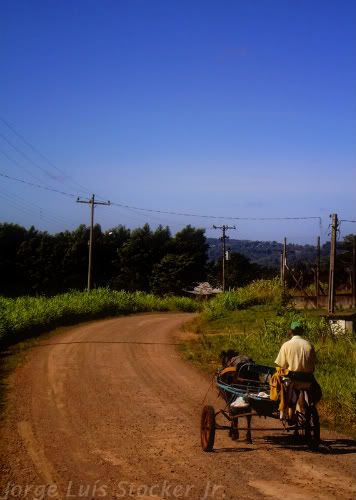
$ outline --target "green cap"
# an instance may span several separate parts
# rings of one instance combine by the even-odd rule
[[[292,331],[299,330],[303,330],[303,326],[301,322],[299,321],[293,321],[290,326],[290,328]]]

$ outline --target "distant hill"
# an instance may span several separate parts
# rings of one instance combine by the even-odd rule
[[[233,252],[237,252],[249,258],[253,262],[266,267],[279,268],[280,264],[280,257],[282,249],[282,243],[275,241],[264,241],[242,240],[229,239],[226,246]],[[316,258],[316,246],[310,245],[287,244],[287,248],[288,262],[291,264],[298,261],[314,263]],[[221,240],[214,238],[206,238],[209,245],[209,260],[215,261],[221,258]],[[325,243],[321,248],[321,257],[325,257],[329,255],[330,243]]]

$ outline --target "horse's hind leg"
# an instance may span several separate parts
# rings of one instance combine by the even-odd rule
[[[250,415],[246,417],[247,421],[247,427],[246,438],[246,442],[252,444],[251,429],[251,424],[252,416]]]
[[[238,419],[239,418],[235,418],[231,421],[230,436],[232,440],[238,440],[239,438]]]

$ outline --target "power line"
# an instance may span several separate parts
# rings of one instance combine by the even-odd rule
[[[179,212],[164,210],[151,209],[133,206],[122,204],[123,203],[112,202],[111,205],[129,209],[142,211],[152,213],[190,217],[200,218],[233,220],[262,221],[287,220],[306,220],[311,219],[318,220],[321,224],[321,217],[316,216],[300,217],[245,217],[223,216],[189,213]]]
[[[322,221],[320,216],[279,217],[246,217],[222,216],[202,214],[189,213],[163,210],[151,209],[127,205],[116,202],[111,202],[112,206],[151,213],[170,215],[188,217],[210,219],[216,219],[220,220],[224,219],[228,220],[251,221],[269,221],[292,220],[318,220],[321,228]],[[67,196],[77,198],[77,195],[63,191],[50,187],[37,184],[17,178],[8,175],[0,172],[0,176],[35,187],[54,192]]]
[[[54,188],[45,186],[38,184],[33,183],[28,181],[10,176],[1,172],[0,171],[0,176],[12,180],[35,187],[45,190],[54,192],[67,196],[75,198],[78,196],[71,193],[68,193]]]
[[[15,199],[16,203],[21,203],[22,206],[26,208],[30,208],[39,212],[41,217],[45,216],[48,220],[49,218],[53,221],[59,224],[63,227],[63,225],[67,225],[69,222],[68,218],[64,217],[57,213],[51,212],[51,210],[44,208],[37,204],[33,202],[28,200],[21,196],[17,194],[9,192],[4,192],[0,191],[5,196],[9,197],[10,200]],[[74,222],[78,225],[80,223]],[[72,223],[74,221],[69,221]]]
[[[32,216],[38,217],[43,220],[55,225],[61,228],[63,227],[63,222],[61,222],[43,212],[43,209],[39,207],[38,208],[34,208],[25,203],[18,201],[5,193],[0,191],[0,197],[7,201],[6,203],[14,207],[18,211],[23,213],[26,215],[32,214]]]
[[[24,171],[33,178],[40,182],[43,180],[39,178],[39,177],[35,175],[28,169],[22,165],[16,160],[10,156],[9,155],[6,151],[2,150],[0,150],[1,153],[11,162],[15,165],[19,167],[20,169]]]
[[[9,123],[6,119],[0,116],[0,120],[18,137],[29,147],[37,154],[43,158],[49,165],[67,178],[72,179],[73,183],[79,187],[86,192],[90,191],[88,188],[82,185],[77,182],[72,178],[66,174],[66,172],[61,169],[55,164],[45,155],[29,141],[18,131],[14,127],[13,125]],[[47,175],[52,175],[47,172]]]
[[[48,170],[44,168],[36,162],[31,159],[33,158],[31,158],[19,148],[10,141],[6,136],[1,133],[0,132],[0,137],[1,137],[18,153],[22,156],[30,163],[34,166],[39,169],[49,177],[52,179],[58,179],[53,175],[48,171]]]

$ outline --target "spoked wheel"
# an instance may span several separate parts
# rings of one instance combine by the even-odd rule
[[[204,406],[201,417],[201,444],[203,451],[208,452],[213,450],[215,435],[215,412],[212,406],[206,405],[208,406]]]
[[[320,423],[317,408],[313,405],[306,407],[305,420],[306,418],[305,427],[305,439],[307,444],[309,448],[313,450],[317,450],[319,446],[320,442]]]

